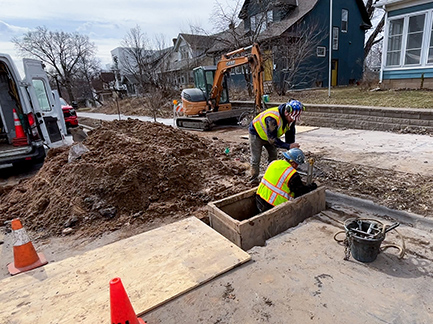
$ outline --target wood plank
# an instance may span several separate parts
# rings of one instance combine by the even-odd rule
[[[257,245],[265,245],[266,240],[294,226],[317,213],[326,208],[325,187],[321,186],[319,188],[298,198],[280,205],[269,210],[246,219],[242,216],[250,215],[245,210],[246,207],[251,206],[251,199],[255,194],[257,188],[250,189],[233,196],[208,204],[210,223],[212,227],[244,250],[247,250]]]
[[[247,250],[256,245],[265,245],[266,240],[288,229],[297,225],[306,219],[318,213],[326,208],[325,187],[321,186],[314,190],[291,201],[279,205],[248,220],[243,221],[239,226],[241,235],[241,248]]]
[[[110,310],[109,281],[116,277],[120,277],[136,313],[142,314],[178,296],[251,259],[249,255],[195,217],[190,218],[137,235],[59,262],[51,263],[45,266],[1,281],[0,302],[0,323],[110,323]]]

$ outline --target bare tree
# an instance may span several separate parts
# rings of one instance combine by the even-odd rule
[[[100,63],[99,59],[93,58],[81,58],[78,63],[76,71],[73,82],[74,84],[74,91],[77,97],[88,100],[94,105],[96,100],[93,90],[92,83],[93,80],[98,79],[101,72]]]
[[[224,5],[218,1],[215,1],[213,10],[210,18],[214,26],[214,30],[217,34],[221,32],[228,34],[232,37],[223,36],[225,37],[219,37],[216,39],[236,48],[240,47],[242,35],[243,31],[236,28],[240,24],[241,20],[238,18],[239,12],[242,6],[242,2],[238,0],[232,5],[228,4]]]
[[[319,32],[324,29],[319,22],[310,22],[308,26],[299,22],[288,31],[276,42],[271,42],[269,45],[273,47],[273,51],[276,58],[277,67],[276,72],[281,75],[277,78],[279,82],[275,84],[277,92],[283,96],[287,90],[296,87],[302,87],[311,86],[313,82],[321,79],[320,73],[328,65],[324,59],[322,64],[312,64],[308,61],[315,57],[317,47],[329,35]]]
[[[94,57],[96,50],[94,43],[90,42],[89,37],[78,33],[69,33],[61,31],[52,32],[45,27],[37,27],[36,30],[25,33],[21,39],[16,37],[11,39],[21,56],[30,56],[41,60],[52,68],[49,72],[51,76],[56,78],[66,89],[70,100],[75,100],[72,88],[73,81],[76,70],[80,60],[90,60]]]
[[[170,75],[169,71],[170,61],[170,55],[172,52],[173,48],[167,46],[164,35],[160,34],[155,36],[154,44],[155,42],[156,48],[153,56],[152,67],[152,77],[154,81],[155,86],[160,89],[163,93],[168,95],[171,90],[172,92],[172,85],[170,81]]]
[[[135,28],[131,28],[121,43],[124,48],[124,54],[126,54],[119,57],[119,62],[121,66],[121,74],[133,76],[139,87],[139,93],[144,94],[152,83],[153,82],[151,73],[150,64],[152,60],[153,52],[150,45],[150,42],[146,34],[141,31],[141,27],[137,25]]]
[[[385,21],[385,13],[381,10],[378,11],[374,5],[380,0],[366,0],[365,3],[366,8],[370,21],[374,22],[378,21],[373,30],[369,36],[364,46],[364,58],[366,58],[370,52],[373,46],[383,40],[383,34],[382,34]]]
[[[221,50],[215,54],[220,56],[225,54],[226,52],[248,46],[258,41],[259,34],[266,28],[266,12],[270,2],[266,1],[260,2],[256,7],[257,14],[251,19],[254,23],[250,25],[247,33],[244,25],[239,17],[243,14],[240,14],[244,1],[238,0],[232,4],[226,3],[224,4],[217,0],[216,0],[213,8],[211,19],[213,23],[216,34],[214,35],[215,41],[221,44]],[[250,70],[248,65],[241,66],[247,88],[248,94],[250,97],[253,91]],[[264,55],[265,61],[267,59]]]

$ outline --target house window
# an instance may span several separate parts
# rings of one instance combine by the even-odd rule
[[[345,34],[348,30],[348,10],[346,9],[342,9],[341,18],[341,32],[345,32]]]
[[[271,12],[272,17],[273,19],[272,11],[269,11],[266,14],[262,13],[260,13],[250,18],[250,30],[255,33],[260,33],[264,31],[266,29],[267,25],[267,21],[269,14],[269,12]]]
[[[181,58],[182,59],[187,59],[189,58],[189,54],[186,46],[181,46],[179,50],[180,50]]]
[[[338,50],[339,44],[339,28],[337,27],[333,27],[332,40],[332,50]]]
[[[270,10],[268,11],[267,12],[267,23],[268,27],[270,23],[271,24],[273,21],[273,12],[274,11]]]
[[[419,64],[421,59],[421,54],[423,35],[425,16],[425,14],[421,15],[415,16],[409,18],[409,24],[408,29],[406,50],[405,57],[405,65]]]
[[[422,64],[423,43],[427,44],[427,40],[424,40],[424,29],[426,18],[426,13],[421,14],[411,15],[390,20],[389,19],[388,40],[386,55],[386,66],[391,67],[417,65]],[[433,62],[433,58],[430,59],[430,53],[429,55],[428,62]]]
[[[257,26],[256,23],[256,16],[252,16],[250,19],[250,27],[251,31],[255,31]]]
[[[389,28],[388,44],[387,53],[387,66],[396,66],[400,65],[400,59],[402,43],[403,35],[403,31],[404,19],[403,18],[390,21]]]
[[[326,55],[326,47],[322,46],[318,46],[316,50],[317,57],[325,57]]]
[[[433,24],[430,32],[430,42],[428,56],[428,62],[426,63],[433,63]]]

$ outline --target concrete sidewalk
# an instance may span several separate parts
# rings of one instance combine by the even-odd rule
[[[320,154],[325,158],[343,162],[347,162],[380,168],[429,176],[433,175],[433,137],[428,135],[402,134],[386,132],[350,129],[340,130],[342,129],[319,128],[304,132],[302,126],[298,126],[299,130],[295,140],[301,145],[302,150]]]

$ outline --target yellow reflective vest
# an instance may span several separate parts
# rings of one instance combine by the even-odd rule
[[[296,173],[296,169],[293,168],[290,163],[285,160],[274,160],[268,167],[264,175],[258,188],[257,193],[260,197],[270,204],[274,206],[278,205],[294,198],[294,193],[290,191],[288,184],[292,176]]]
[[[290,127],[289,123],[283,130],[283,121],[278,110],[278,107],[274,107],[269,109],[268,109],[256,116],[253,121],[253,125],[258,134],[260,138],[268,142],[268,138],[266,130],[267,130],[265,120],[267,117],[271,117],[275,119],[276,119],[278,127],[277,132],[277,136],[278,138],[285,134]]]

